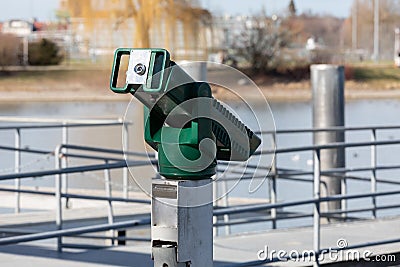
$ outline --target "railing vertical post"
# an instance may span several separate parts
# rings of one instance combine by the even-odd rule
[[[271,169],[271,175],[269,181],[270,185],[269,183],[270,194],[269,192],[270,198],[270,203],[274,205],[277,201],[276,182],[277,177],[278,179],[277,160],[277,154],[275,154],[274,157]],[[271,209],[272,227],[274,229],[276,229],[277,225],[276,219],[277,213],[276,207]],[[276,148],[276,133],[272,133],[273,148]]]
[[[63,145],[67,145],[68,143],[68,127],[67,122],[63,122],[62,133],[62,143]],[[68,192],[69,181],[68,180],[68,174],[63,174],[61,175],[62,183],[62,188],[64,189],[61,191],[65,194],[69,193]],[[62,157],[61,162],[62,169],[63,168],[67,168],[68,166],[67,157]],[[65,202],[65,207],[68,208],[69,206],[69,199],[70,198],[66,197]],[[67,153],[67,149],[66,148],[64,152]]]
[[[127,167],[123,169],[123,194],[124,198],[128,198],[129,193],[129,174],[128,169]],[[123,126],[123,149],[126,149],[124,150],[129,151],[129,132],[128,123],[124,123]]]
[[[104,170],[105,186],[106,196],[111,199],[112,195],[111,180],[110,169],[106,168]],[[108,204],[107,208],[108,212],[108,222],[109,224],[113,224],[114,220],[113,213],[112,201],[110,200],[108,200]],[[111,241],[111,245],[114,245],[114,230],[110,230]],[[108,164],[108,162],[106,159],[105,164]]]
[[[342,195],[346,195],[347,193],[347,184],[346,173],[341,173],[344,175],[341,178],[341,193]],[[346,222],[347,212],[346,214],[347,208],[347,199],[342,199],[341,202],[341,208],[342,212],[341,216]]]
[[[371,193],[375,193],[377,189],[376,173],[377,159],[377,153],[376,149],[377,149],[376,145],[371,145],[371,170],[372,168],[371,175]],[[376,197],[372,197],[372,202],[373,208],[372,212],[373,218],[376,218],[377,217],[376,210]],[[372,142],[376,142],[376,129],[372,129],[371,140]]]
[[[56,224],[57,230],[61,230],[62,228],[62,184],[61,175],[56,173],[55,178],[55,187],[56,209]],[[55,150],[55,169],[61,169],[61,156],[62,158],[61,150],[62,146],[57,146]],[[60,236],[58,237],[57,238],[57,250],[58,252],[62,252],[62,237]]]
[[[213,203],[214,207],[217,206],[218,206],[218,195],[219,191],[218,186],[219,186],[218,179],[218,171],[215,175],[215,178],[213,182]],[[213,228],[213,235],[214,237],[219,235],[218,228],[219,227],[214,226]],[[217,216],[213,216],[213,223],[214,225],[218,222],[218,218]]]
[[[18,149],[22,148],[21,147],[21,133],[19,128],[16,128],[15,135],[15,164],[14,162],[15,169],[15,173],[19,173],[21,168],[20,169],[21,161],[21,153]],[[17,192],[15,194],[15,213],[19,213],[20,211],[20,194],[21,193]],[[21,185],[21,181],[18,177],[16,180],[15,178],[15,188],[16,190],[20,190]]]
[[[222,188],[224,196],[223,195],[222,201],[224,206],[227,207],[229,206],[228,195],[228,188],[226,179],[221,181],[222,185]],[[230,235],[230,225],[228,224],[224,226],[225,230],[225,235]],[[228,223],[229,221],[229,214],[224,214],[223,218],[225,223]]]
[[[313,164],[314,172],[314,196],[315,202],[313,214],[313,248],[315,252],[315,257],[314,266],[319,266],[319,262],[320,244],[320,178],[321,180],[320,173],[321,169],[320,156],[320,151],[321,150],[317,149],[313,151],[314,155],[313,156],[314,160]]]

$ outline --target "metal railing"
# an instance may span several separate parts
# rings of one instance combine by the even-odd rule
[[[262,170],[264,174],[255,177],[253,172],[244,172],[242,179],[267,178],[269,190],[269,203],[231,207],[215,208],[214,213],[215,218],[223,218],[223,220],[214,220],[214,227],[224,227],[226,234],[230,234],[230,226],[240,224],[270,221],[273,228],[277,228],[277,221],[304,218],[313,218],[313,249],[316,256],[321,252],[321,218],[334,218],[340,220],[360,219],[348,215],[363,212],[371,212],[372,218],[378,218],[377,211],[388,209],[400,209],[400,204],[386,205],[377,205],[376,198],[392,195],[400,196],[400,189],[389,191],[377,192],[377,184],[383,184],[400,185],[400,181],[378,178],[377,170],[400,170],[400,164],[384,165],[378,165],[377,147],[400,145],[400,140],[377,140],[377,131],[390,130],[399,130],[400,126],[373,126],[369,127],[338,127],[319,129],[307,129],[279,130],[275,132],[260,132],[263,134],[272,136],[275,145],[278,135],[288,134],[311,133],[326,131],[371,131],[371,141],[365,142],[337,143],[322,145],[310,145],[286,148],[279,148],[261,152],[256,155],[274,154],[278,155],[296,152],[303,152],[307,151],[313,153],[313,170],[300,170],[279,167],[276,157],[271,166],[253,166],[249,163],[246,168]],[[15,173],[0,175],[0,181],[36,177],[55,177],[55,192],[47,192],[32,190],[23,190],[17,182],[14,189],[0,187],[0,191],[14,192],[19,195],[23,193],[54,196],[57,202],[56,217],[57,230],[41,234],[7,238],[0,239],[0,245],[51,238],[57,238],[59,251],[63,247],[62,237],[98,231],[114,230],[137,225],[148,225],[149,217],[141,221],[129,222],[125,225],[115,224],[112,203],[117,202],[138,203],[149,204],[151,200],[143,199],[130,199],[127,194],[122,197],[112,197],[110,170],[115,169],[127,169],[127,167],[144,166],[149,164],[149,160],[124,161],[123,156],[125,151],[104,148],[70,145],[63,131],[62,144],[53,151],[49,151],[20,148],[20,130],[29,129],[84,127],[119,125],[124,125],[122,121],[92,122],[70,121],[66,122],[52,122],[46,125],[23,125],[0,127],[0,130],[15,130],[15,147],[0,146],[0,150],[15,151]],[[108,224],[104,225],[73,229],[63,229],[62,200],[73,198],[104,201],[108,202]],[[352,148],[355,147],[370,147],[370,166],[353,168],[349,167],[327,170],[321,170],[320,161],[321,150],[340,148]],[[68,185],[62,186],[63,177],[68,174],[97,171],[104,171],[104,176],[106,196],[97,196],[74,194],[68,193]],[[278,202],[277,183],[278,179],[313,183],[313,196],[308,199],[293,201]],[[55,157],[55,169],[42,171],[20,172],[20,153],[51,154]],[[320,175],[328,175],[342,181],[342,195],[328,196],[321,197],[320,192]],[[353,180],[369,182],[371,191],[363,194],[347,194],[346,180]],[[103,161],[99,164],[70,167],[63,163],[68,158],[74,158],[96,160]],[[347,209],[347,200],[371,198],[371,207],[365,208]],[[321,203],[330,201],[341,201],[342,205],[341,209],[327,212],[321,212],[320,207]],[[313,211],[309,213],[284,213],[283,208],[308,205],[313,207]],[[233,170],[217,181],[225,184],[238,174]],[[243,263],[236,266],[253,266],[270,262],[266,260]],[[254,216],[246,218],[231,218],[231,215],[248,213],[253,212]],[[397,238],[373,243],[376,245],[400,242]],[[357,176],[352,173],[371,171],[370,177]],[[128,152],[139,157],[148,155],[142,153]],[[365,243],[352,246],[358,248],[370,245]],[[229,199],[225,198],[224,204],[229,206]],[[156,164],[154,157],[150,164]],[[19,199],[16,203],[19,210]],[[269,216],[264,214],[269,211]]]
[[[107,127],[117,126],[122,127],[123,132],[123,136],[127,137],[129,134],[128,126],[130,125],[130,122],[125,122],[121,119],[58,119],[36,118],[10,117],[2,116],[0,118],[0,123],[12,123],[12,125],[4,126],[0,126],[0,131],[14,131],[14,172],[18,174],[21,170],[21,152],[27,152],[32,153],[36,152],[44,154],[51,154],[53,151],[42,151],[27,149],[21,149],[22,139],[22,132],[26,130],[61,129],[61,133],[60,142],[65,145],[67,145],[69,141],[69,128],[76,128]],[[18,191],[21,187],[21,182],[19,178],[16,178],[14,184],[15,190],[15,213],[20,213],[20,194]],[[128,172],[127,168],[124,168],[123,173],[123,187],[124,197],[128,197]],[[68,187],[68,176],[64,173],[62,177],[66,191]],[[128,138],[123,138],[123,146],[128,148]],[[67,161],[65,157],[61,161],[61,166],[66,167],[67,165]],[[2,146],[0,149],[7,150],[13,150],[9,147]],[[18,126],[13,124],[18,123]]]
[[[261,216],[250,218],[241,218],[217,223],[217,226],[221,226],[270,221],[272,222],[272,228],[276,228],[276,221],[282,219],[293,219],[311,217],[313,218],[313,248],[315,265],[319,267],[318,257],[320,253],[328,250],[325,248],[321,248],[321,217],[328,217],[335,216],[335,218],[344,220],[349,219],[348,214],[369,211],[372,213],[372,218],[377,219],[377,210],[390,209],[400,209],[400,204],[386,205],[378,206],[376,199],[379,197],[394,195],[400,196],[400,186],[398,190],[377,192],[377,183],[396,185],[400,185],[400,181],[396,181],[385,179],[378,179],[376,172],[379,170],[400,170],[400,164],[379,166],[377,156],[377,147],[381,146],[400,145],[400,140],[391,140],[377,141],[377,130],[399,130],[400,126],[372,126],[370,127],[338,127],[315,129],[304,129],[284,130],[259,132],[259,134],[267,134],[272,136],[274,144],[276,144],[277,135],[282,134],[311,133],[326,131],[371,131],[371,141],[367,142],[341,143],[334,143],[323,145],[313,145],[285,148],[272,149],[268,151],[258,152],[257,155],[270,154],[274,154],[275,156],[270,173],[264,177],[269,178],[270,198],[270,203],[266,204],[259,204],[242,207],[231,207],[218,209],[214,212],[214,216],[224,216],[252,212],[261,212],[270,211],[270,216]],[[350,168],[343,168],[327,170],[321,170],[321,150],[327,149],[346,148],[351,148],[354,147],[370,147],[370,167]],[[313,199],[288,202],[277,203],[277,178],[313,183]],[[284,169],[278,168],[277,163],[277,155],[281,154],[297,152],[309,151],[313,153],[313,171],[306,170]],[[320,193],[321,181],[320,179],[321,175],[327,175],[341,180],[342,195],[338,195],[321,197]],[[371,192],[362,194],[347,194],[346,179],[370,182]],[[280,217],[277,213],[278,208],[292,207],[304,205],[313,205],[313,212]],[[347,200],[369,198],[371,198],[372,208],[347,209]],[[400,238],[394,238],[394,239],[358,244],[345,248],[348,249],[360,248],[370,246],[375,246],[400,242]],[[321,203],[331,201],[341,201],[341,210],[336,210],[322,213],[320,209]],[[263,264],[283,260],[276,258],[271,259],[261,260],[230,265],[231,266],[258,266]],[[370,171],[372,175],[368,178],[351,175],[347,173],[359,172]],[[312,179],[296,178],[296,176],[312,175]],[[336,248],[338,251],[344,248]],[[248,176],[250,179],[255,177]]]

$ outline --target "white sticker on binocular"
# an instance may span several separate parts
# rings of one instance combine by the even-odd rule
[[[126,78],[126,83],[129,84],[146,84],[147,76],[149,69],[151,54],[151,50],[132,50],[130,53],[129,64],[127,73]]]

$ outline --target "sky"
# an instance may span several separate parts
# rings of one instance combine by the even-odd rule
[[[209,0],[200,0],[202,6],[220,14],[241,15],[249,15],[259,13],[263,7],[269,15],[282,13],[288,6],[289,0]],[[20,19],[31,19],[35,17],[42,21],[47,20],[54,19],[54,12],[58,6],[58,0],[13,0],[9,1],[3,0],[0,3],[0,21],[19,18]],[[348,17],[353,0],[294,0],[299,13],[310,11],[314,13],[331,14],[340,17]]]

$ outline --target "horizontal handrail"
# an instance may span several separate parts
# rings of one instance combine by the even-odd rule
[[[59,147],[63,148],[75,150],[81,150],[93,152],[105,153],[123,155],[140,156],[144,156],[155,157],[155,154],[153,153],[134,152],[128,151],[118,150],[114,149],[102,148],[85,146],[73,145],[68,144],[64,144]]]
[[[79,227],[75,228],[59,230],[45,232],[43,233],[38,233],[19,236],[14,237],[0,238],[0,245],[4,245],[17,244],[17,243],[34,241],[67,236],[72,236],[87,233],[99,232],[111,230],[122,229],[130,228],[143,225],[149,225],[152,219],[148,218],[143,218],[145,219],[136,220],[121,222],[110,224],[103,224],[92,226]]]
[[[115,169],[129,167],[140,166],[144,166],[149,164],[149,162],[152,164],[156,164],[156,160],[150,160],[150,161],[122,161],[114,163],[103,164],[87,165],[75,167],[70,167],[51,170],[31,172],[19,173],[0,175],[0,181],[21,178],[19,179],[27,178],[47,176],[59,174],[81,173],[82,172],[95,171],[107,169]]]
[[[259,134],[275,134],[273,133],[280,134],[301,133],[326,132],[325,131],[354,131],[375,130],[385,130],[396,129],[400,129],[400,125],[386,126],[381,126],[375,125],[377,126],[368,126],[346,127],[340,127],[342,126],[335,127],[313,128],[291,129],[281,129],[273,131],[257,131],[254,133]]]
[[[80,119],[58,118],[46,118],[22,117],[4,116],[0,116],[0,122],[10,122],[31,123],[77,123],[94,124],[100,122],[106,123],[123,122],[123,118],[118,118],[108,119],[104,118]]]
[[[123,202],[130,203],[135,203],[150,204],[152,200],[142,199],[125,198],[117,197],[107,197],[88,195],[77,194],[67,193],[61,193],[61,197],[65,198],[74,199],[98,200],[101,201]],[[33,194],[51,196],[55,196],[55,192],[42,191],[32,190],[20,189],[4,188],[0,188],[0,191],[9,192],[16,192],[29,194]]]
[[[214,213],[215,216],[219,216],[227,214],[235,214],[247,212],[254,212],[259,211],[276,208],[281,208],[285,207],[305,205],[310,204],[314,204],[320,202],[336,201],[344,199],[351,199],[371,197],[376,197],[383,196],[400,194],[400,189],[395,191],[388,191],[372,193],[357,194],[349,195],[335,195],[326,197],[322,197],[318,199],[312,199],[295,201],[282,203],[276,203],[272,204],[268,203],[264,204],[258,204],[241,207],[233,207],[217,209]]]
[[[60,124],[53,124],[33,125],[20,125],[4,126],[0,126],[0,130],[5,130],[26,129],[32,129],[30,130],[37,129],[42,129],[61,128],[66,127],[70,128],[83,127],[90,127],[111,126],[119,126],[125,124],[124,122],[118,122],[102,123],[98,122],[100,123],[88,123]]]
[[[387,140],[385,141],[363,142],[359,142],[347,143],[343,142],[337,143],[333,143],[322,145],[312,145],[300,147],[289,148],[285,148],[273,150],[257,151],[252,155],[255,155],[276,154],[293,152],[308,151],[320,150],[329,149],[345,148],[350,147],[374,146],[387,145],[394,145],[399,144],[400,146],[400,140]]]

